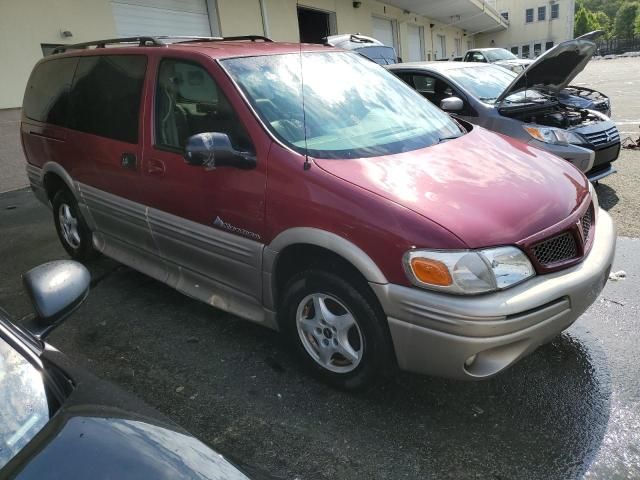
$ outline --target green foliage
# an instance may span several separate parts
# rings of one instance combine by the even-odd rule
[[[635,35],[640,36],[640,9],[639,9],[636,15],[635,24]]]
[[[574,32],[574,37],[577,37],[594,30],[594,26],[595,18],[594,14],[583,6],[581,6],[578,10],[575,15]]]
[[[574,37],[576,37],[595,30],[604,30],[608,36],[611,30],[610,18],[604,12],[600,11],[596,12],[592,11],[585,6],[584,2],[577,2],[578,8],[575,15],[574,32]]]
[[[640,7],[638,3],[634,2],[625,2],[620,7],[615,17],[614,28],[614,34],[619,37],[628,38],[633,36],[636,22],[636,17]]]
[[[579,6],[583,6],[589,10],[593,12],[602,12],[606,14],[609,19],[610,24],[611,22],[612,24],[620,7],[624,2],[626,0],[576,0],[576,12]]]

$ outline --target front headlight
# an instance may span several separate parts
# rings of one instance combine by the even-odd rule
[[[476,294],[505,289],[515,285],[535,275],[534,269],[526,255],[518,248],[509,246],[477,250],[424,250],[420,249],[408,251],[405,255],[403,261],[406,273],[413,284],[420,287],[457,294]]]
[[[562,129],[551,127],[543,127],[535,125],[523,125],[524,130],[533,138],[545,143],[561,145],[578,144],[582,144],[586,143],[584,139],[575,133]]]

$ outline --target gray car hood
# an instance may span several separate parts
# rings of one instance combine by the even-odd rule
[[[579,37],[559,44],[555,47],[547,51],[535,60],[531,65],[518,75],[510,85],[505,89],[496,102],[497,105],[512,94],[533,88],[543,89],[555,94],[566,88],[573,79],[584,69],[596,50],[596,44],[588,38]]]

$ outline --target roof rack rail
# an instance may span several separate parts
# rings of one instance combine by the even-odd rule
[[[137,37],[128,37],[100,40],[68,45],[61,45],[53,50],[52,54],[62,53],[68,50],[80,49],[84,49],[88,47],[104,48],[109,44],[138,44],[138,46],[163,46],[166,44],[160,41],[156,38],[151,36],[139,36]]]
[[[108,45],[125,44],[137,44],[141,47],[146,46],[165,46],[168,44],[161,40],[179,40],[174,43],[205,42],[228,41],[242,41],[244,40],[254,42],[258,41],[269,42],[273,42],[273,40],[267,37],[258,35],[247,35],[241,36],[219,37],[191,36],[146,36],[128,37],[108,39],[68,45],[62,45],[54,49],[52,54],[62,53],[68,50],[83,49],[90,47],[100,48],[104,48]]]
[[[258,35],[245,35],[241,36],[217,37],[187,37],[167,36],[155,37],[161,39],[178,39],[183,41],[175,42],[178,43],[202,42],[231,41],[249,41],[254,42],[258,41],[269,42],[273,42],[273,40],[267,37]]]

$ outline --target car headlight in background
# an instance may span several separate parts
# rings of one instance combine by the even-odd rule
[[[562,129],[551,127],[545,127],[534,125],[523,125],[524,130],[533,138],[545,143],[561,145],[578,144],[583,144],[587,142],[584,139],[575,133]]]
[[[419,249],[408,251],[405,255],[403,261],[405,270],[408,277],[414,285],[424,288],[443,291],[456,294],[479,294],[509,288],[535,275],[534,269],[526,255],[518,248],[511,246],[504,246],[479,250],[427,250]]]

